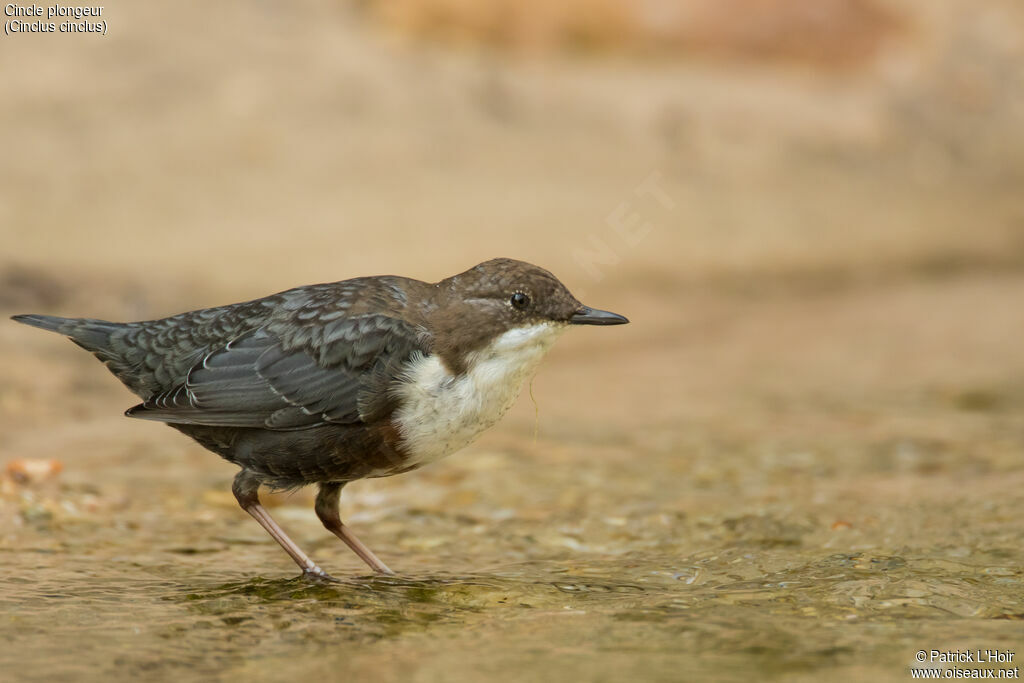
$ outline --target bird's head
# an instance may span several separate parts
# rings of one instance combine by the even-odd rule
[[[500,258],[485,262],[436,284],[440,294],[437,309],[432,315],[436,328],[433,332],[442,352],[450,361],[484,349],[500,352],[534,349],[542,354],[568,325],[614,325],[628,323],[627,319],[621,315],[588,307],[577,300],[563,283],[547,270],[523,261]]]

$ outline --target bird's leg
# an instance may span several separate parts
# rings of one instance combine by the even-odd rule
[[[372,569],[376,572],[384,574],[395,574],[341,522],[339,511],[339,499],[344,483],[321,483],[315,504],[315,512],[325,527],[344,542]]]
[[[235,478],[233,482],[232,490],[240,506],[256,520],[279,544],[299,566],[305,575],[326,578],[331,577],[315,563],[296,545],[259,502],[258,493],[259,481],[255,475],[246,469],[242,469]]]

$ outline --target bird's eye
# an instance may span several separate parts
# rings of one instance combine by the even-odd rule
[[[521,292],[516,292],[511,296],[510,301],[511,305],[516,309],[521,310],[525,309],[529,305],[530,301],[529,296]]]

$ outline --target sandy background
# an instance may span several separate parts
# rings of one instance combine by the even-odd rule
[[[638,320],[631,328],[571,335],[538,380],[551,386],[545,417],[586,419],[556,392],[582,388],[600,422],[611,414],[646,423],[681,419],[766,392],[831,391],[846,398],[869,385],[884,391],[962,382],[1010,384],[1018,352],[1012,291],[1024,262],[1022,108],[1020,10],[1014,3],[894,3],[854,21],[840,11],[837,25],[789,19],[807,35],[833,31],[835,44],[873,43],[874,50],[836,66],[832,54],[788,55],[786,26],[776,29],[777,55],[726,34],[718,50],[664,41],[667,28],[645,42],[628,33],[601,53],[562,49],[556,38],[503,39],[531,49],[486,48],[468,41],[415,42],[416,3],[359,9],[340,3],[195,5],[108,7],[109,36],[9,35],[1,68],[9,94],[0,108],[6,162],[0,170],[3,307],[10,312],[39,311],[116,319],[149,317],[251,297],[300,284],[382,272],[437,279],[497,254],[521,258],[549,267],[592,305],[623,311]],[[435,23],[472,33],[474,13],[451,1]],[[8,325],[2,340],[18,349],[58,342]],[[568,19],[557,13],[535,21],[556,36]],[[716,15],[695,24],[715,39]],[[664,198],[638,191],[646,181],[658,186]],[[662,46],[653,56],[639,49],[650,43]],[[602,373],[578,372],[593,362]],[[20,402],[35,392],[19,386]]]
[[[894,0],[886,3],[576,1],[559,11],[538,3],[405,2],[113,3],[105,7],[109,35],[21,35],[0,37],[0,315],[31,312],[113,319],[144,319],[259,296],[297,285],[386,272],[436,280],[498,255],[519,258],[550,268],[586,303],[630,316],[627,327],[578,330],[560,340],[533,384],[538,413],[525,394],[509,416],[467,452],[413,475],[350,487],[342,511],[370,522],[381,508],[486,516],[498,508],[517,510],[540,530],[546,517],[594,519],[619,504],[649,535],[687,536],[695,546],[746,533],[779,535],[775,521],[799,519],[821,548],[927,548],[928,553],[1020,549],[1024,483],[1024,9],[1018,2]],[[57,337],[10,323],[0,325],[0,461],[55,457],[64,467],[51,489],[4,485],[0,547],[57,544],[76,524],[157,510],[163,516],[248,523],[226,493],[233,468],[165,429],[119,416],[135,400],[94,360]],[[402,535],[400,524],[380,532],[378,554],[404,552],[409,567],[474,561],[474,545],[443,551]],[[1024,613],[1018,573],[1004,606],[981,600],[962,617]],[[267,546],[265,571],[289,572],[285,557]],[[299,537],[317,537],[315,521],[302,518]],[[667,510],[687,523],[656,521]],[[329,563],[349,562],[333,545]],[[283,504],[307,506],[302,494]]]

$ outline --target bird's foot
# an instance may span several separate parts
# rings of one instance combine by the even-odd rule
[[[316,565],[311,566],[303,569],[302,578],[307,580],[318,581],[336,582],[339,581]]]

